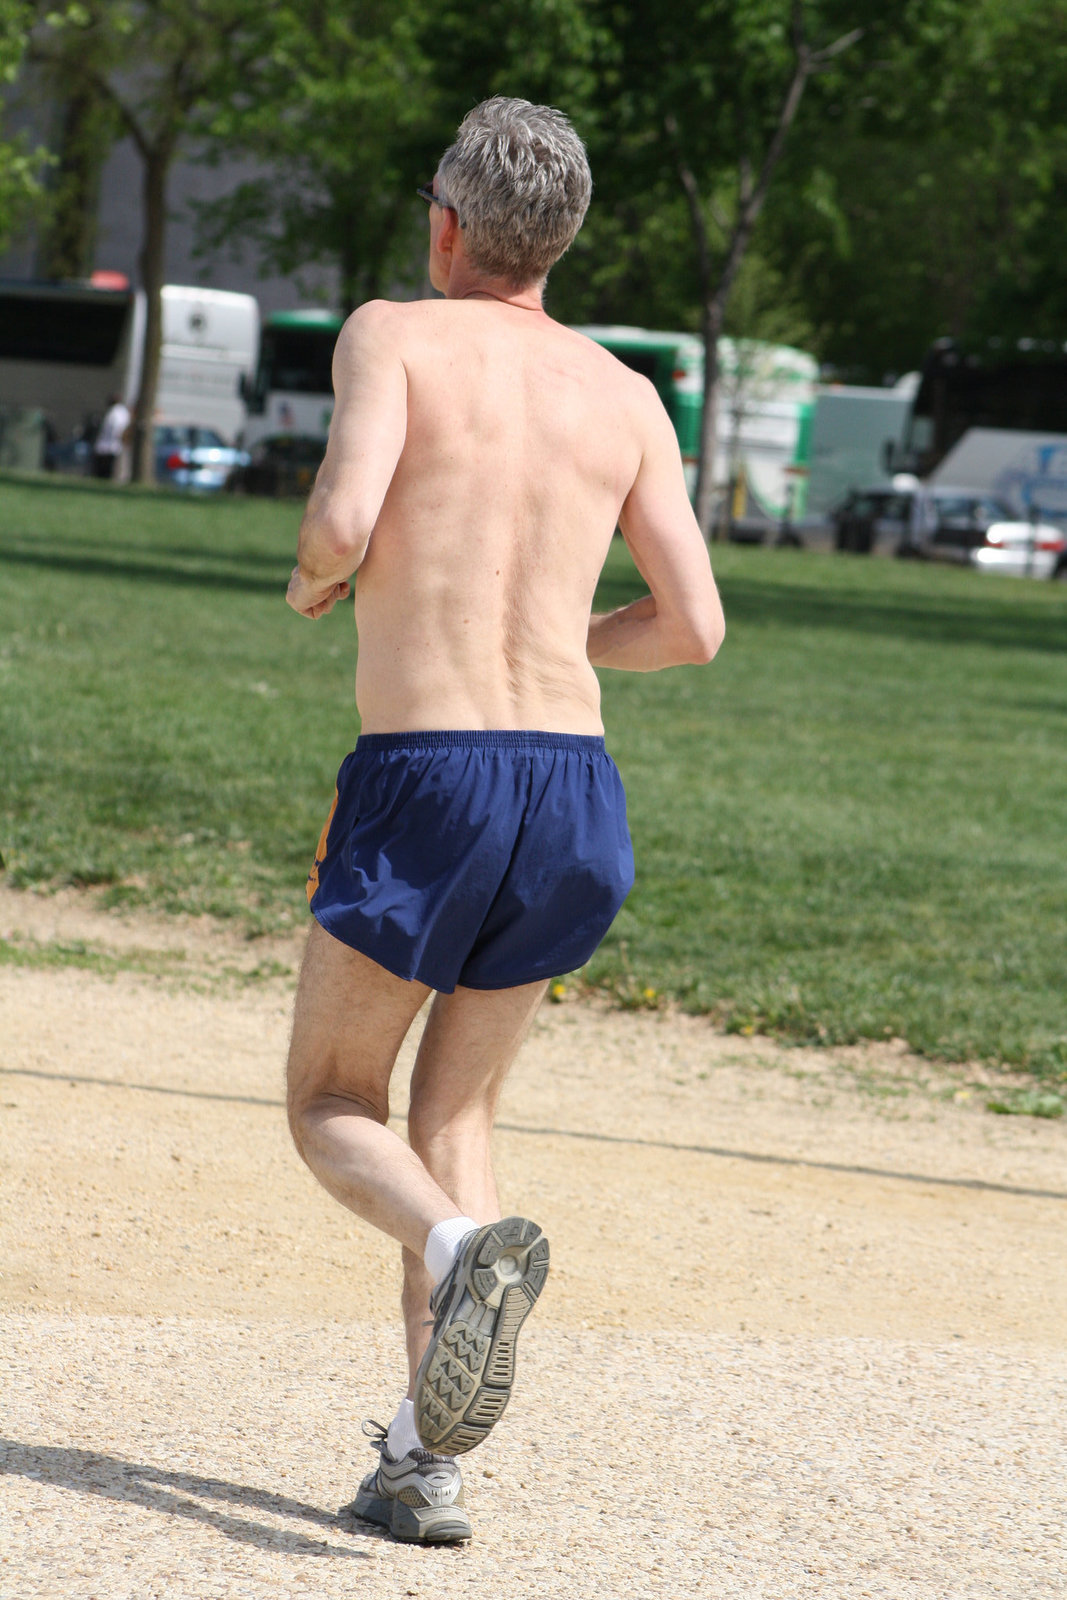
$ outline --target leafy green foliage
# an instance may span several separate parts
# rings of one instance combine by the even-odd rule
[[[700,262],[678,165],[685,162],[697,180],[712,269],[721,266],[744,190],[768,148],[795,58],[794,17],[814,51],[861,29],[861,36],[810,78],[728,305],[727,332],[805,344],[847,376],[870,380],[914,366],[937,335],[1063,338],[1067,312],[1059,227],[1067,190],[1067,20],[1061,0],[902,0],[893,7],[853,0],[685,0],[671,7],[642,0],[496,0],[479,7],[414,0],[328,0],[313,8],[222,0],[209,6],[169,0],[78,0],[36,27],[39,47],[64,36],[77,43],[71,61],[110,83],[142,140],[166,159],[180,143],[222,159],[246,153],[270,165],[269,180],[243,183],[204,216],[204,246],[256,259],[267,269],[297,276],[304,265],[336,264],[345,305],[420,283],[423,218],[410,189],[426,179],[464,112],[491,92],[513,93],[562,105],[588,140],[597,188],[586,228],[551,280],[551,307],[562,318],[697,330],[701,319]],[[0,145],[0,234],[44,199],[40,152]],[[43,14],[33,0],[0,0],[0,78],[18,72],[30,22]]]
[[[817,333],[817,351],[845,374],[868,380],[917,365],[929,343],[940,335],[1062,338],[1067,311],[1056,223],[1067,191],[1067,139],[1059,110],[1067,90],[1067,29],[1062,6],[987,0],[971,5],[949,0],[924,0],[906,7],[901,25],[886,23],[854,96],[832,91],[819,99],[819,116],[785,156],[779,206],[766,218],[763,245],[802,295]]]
[[[94,268],[100,181],[110,150],[121,131],[119,112],[103,80],[111,64],[108,35],[99,22],[99,7],[92,11],[79,4],[50,30],[55,36],[38,46],[39,82],[55,101],[57,130],[46,200],[39,210],[38,275],[56,281],[88,278]]]
[[[434,116],[435,88],[420,36],[427,23],[424,0],[335,0],[312,10],[291,4],[272,7],[270,45],[202,125],[215,158],[247,150],[269,165],[271,175],[242,183],[224,200],[202,208],[201,229],[205,249],[255,242],[264,268],[290,274],[318,262],[339,268],[345,310],[383,291],[410,261],[415,226],[423,220],[413,195],[427,123]]]
[[[493,92],[553,96],[581,105],[591,86],[595,33],[579,0],[494,0],[476,10],[458,6],[430,7],[422,0],[332,0],[309,13],[306,7],[284,4],[271,9],[271,48],[204,125],[214,160],[244,150],[269,163],[270,175],[240,184],[230,196],[201,208],[201,247],[212,250],[254,242],[264,268],[292,274],[311,264],[335,266],[339,270],[343,310],[419,277],[424,215],[412,196],[416,184],[430,182],[437,160],[470,107]]]
[[[0,250],[4,249],[21,226],[40,206],[44,193],[43,179],[47,164],[46,152],[33,144],[24,134],[10,138],[0,137]],[[30,0],[0,0],[0,91],[17,79],[25,56],[34,17],[34,8]]]

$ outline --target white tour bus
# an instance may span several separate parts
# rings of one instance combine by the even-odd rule
[[[90,435],[102,417],[110,394],[118,393],[132,406],[138,389],[145,330],[144,294],[123,288],[0,280],[0,451],[7,437],[6,464],[43,465],[45,439],[61,453],[65,444]],[[259,310],[254,296],[196,287],[166,286],[163,290],[163,338],[155,423],[212,428],[230,443],[245,421],[240,389],[255,369],[259,338]],[[17,437],[26,442],[19,460],[11,461],[11,440]]]

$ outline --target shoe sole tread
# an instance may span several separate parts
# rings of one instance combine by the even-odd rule
[[[451,1456],[464,1453],[479,1445],[504,1412],[514,1380],[516,1336],[546,1282],[549,1263],[549,1243],[537,1226],[523,1218],[506,1218],[479,1231],[472,1256],[451,1291],[452,1307],[439,1334],[435,1333],[420,1367],[416,1385],[416,1424],[425,1447]]]

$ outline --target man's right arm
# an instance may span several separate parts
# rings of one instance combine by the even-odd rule
[[[591,616],[586,648],[592,665],[647,672],[675,665],[710,662],[723,641],[725,625],[707,549],[689,501],[678,445],[672,424],[650,384],[641,395],[644,448],[638,473],[620,514],[620,529],[650,594],[614,612]]]
[[[407,383],[405,369],[396,348],[392,308],[384,302],[370,302],[349,317],[337,341],[333,366],[335,405],[325,457],[321,465],[300,527],[297,558],[286,599],[301,614],[316,619],[351,591],[348,581],[362,561],[404,445],[407,421]]]

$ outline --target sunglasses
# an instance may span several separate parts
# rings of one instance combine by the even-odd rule
[[[457,210],[452,206],[440,196],[434,193],[431,187],[425,186],[418,186],[415,191],[418,196],[430,204],[435,204],[444,209]],[[463,226],[462,220],[459,226]]]

